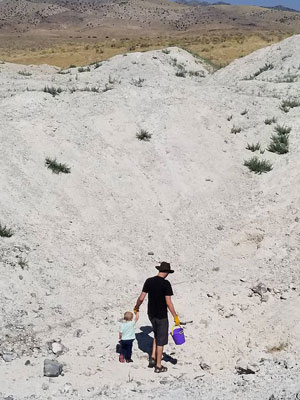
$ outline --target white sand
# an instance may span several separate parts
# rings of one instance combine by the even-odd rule
[[[273,393],[276,399],[293,399],[300,390],[299,375],[300,335],[299,262],[300,106],[285,113],[279,108],[282,99],[300,95],[300,36],[295,36],[277,45],[257,51],[210,76],[210,68],[183,50],[171,47],[169,54],[157,51],[116,56],[95,70],[79,73],[75,67],[67,75],[57,74],[58,68],[0,64],[0,94],[1,146],[0,169],[0,223],[12,228],[15,234],[10,238],[0,238],[0,353],[13,352],[12,362],[0,361],[0,399],[11,395],[15,399],[161,398],[166,399],[268,399]],[[194,322],[185,326],[186,344],[177,348],[171,341],[165,352],[178,360],[176,366],[167,361],[168,373],[157,375],[147,367],[147,354],[135,346],[132,365],[119,364],[115,348],[118,338],[118,322],[124,311],[132,309],[145,279],[155,273],[155,265],[161,260],[170,261],[176,272],[170,279],[175,292],[174,303],[181,319]],[[257,157],[273,162],[273,171],[262,175],[253,175],[242,163],[254,154],[245,149],[247,143],[260,142],[263,150],[269,145],[274,126],[265,125],[264,120],[275,116],[279,124],[291,126],[289,154],[257,153]],[[47,342],[60,338],[67,350],[56,359],[65,364],[64,377],[43,378],[43,360],[56,358],[48,349]],[[71,166],[71,174],[54,175],[43,164],[48,155]],[[175,57],[189,71],[199,71],[201,76],[176,77]],[[250,289],[260,281],[269,289],[265,303]],[[257,372],[252,375],[236,375],[235,366],[241,362]],[[150,142],[138,141],[135,135],[139,129],[147,129],[152,135]],[[256,72],[267,63],[272,63],[274,67],[251,80],[242,80]],[[63,88],[63,92],[55,97],[42,91],[46,85]],[[69,90],[93,87],[102,91],[110,78],[109,91],[98,93]],[[138,328],[149,326],[144,303]],[[233,126],[243,128],[236,136],[230,132]],[[295,77],[295,82],[283,83],[287,75]],[[28,265],[21,269],[19,259],[27,259]],[[210,370],[201,370],[200,362],[208,363]],[[132,82],[140,78],[144,80],[139,88]],[[19,75],[18,71],[31,72],[31,76]],[[78,329],[82,330],[80,337],[75,337]]]

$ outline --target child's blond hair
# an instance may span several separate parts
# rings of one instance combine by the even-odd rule
[[[128,311],[124,313],[124,320],[127,321],[131,321],[133,318],[133,313],[129,311]]]

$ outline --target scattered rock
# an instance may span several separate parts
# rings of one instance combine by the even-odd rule
[[[57,377],[62,374],[63,369],[63,365],[60,363],[54,360],[50,360],[46,359],[44,361],[44,376],[51,377]]]
[[[71,393],[73,392],[73,388],[71,384],[72,383],[66,383],[64,386],[63,392],[66,393]]]
[[[222,225],[218,225],[216,229],[220,231],[224,229],[224,226]]]
[[[25,366],[31,365],[31,364],[30,360],[26,360],[25,362]]]
[[[260,283],[255,286],[251,288],[251,289],[254,294],[258,294],[261,298],[261,302],[265,302],[268,301],[268,295],[266,295],[268,288],[262,283]]]
[[[259,367],[257,365],[253,364],[249,364],[246,362],[242,360],[238,360],[235,367],[237,374],[241,375],[248,374],[254,374],[259,371]]]
[[[45,383],[43,383],[42,386],[42,390],[48,390],[49,389],[49,385]]]
[[[201,361],[199,365],[202,370],[210,370],[211,367],[207,364],[206,363]]]
[[[82,336],[83,332],[81,329],[77,329],[77,331],[76,329],[73,335],[73,336],[78,338]]]
[[[150,251],[149,250],[148,255],[154,255],[154,252]]]
[[[51,345],[51,349],[54,354],[59,355],[63,353],[64,351],[64,347],[61,343],[57,342],[53,342]]]
[[[3,360],[6,362],[10,362],[14,360],[15,358],[15,354],[12,352],[3,352],[1,355]]]
[[[236,367],[236,371],[239,375],[248,374],[255,374],[255,370],[254,372],[251,368],[248,368],[250,367],[244,368],[238,366]]]

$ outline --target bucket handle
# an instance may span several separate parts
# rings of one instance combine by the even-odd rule
[[[180,326],[176,325],[173,325],[173,326],[171,330],[171,334],[173,337],[173,332],[176,327],[181,327],[179,328],[184,329],[179,325]]]

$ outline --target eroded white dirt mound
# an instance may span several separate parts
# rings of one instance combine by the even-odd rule
[[[295,101],[300,88],[299,52],[300,36],[295,36],[279,44],[258,51],[211,75],[211,68],[185,51],[177,48],[118,56],[99,64],[61,71],[49,66],[23,66],[4,63],[0,65],[1,172],[0,185],[0,224],[12,229],[13,237],[0,239],[1,284],[0,299],[1,353],[8,361],[0,361],[0,394],[18,399],[75,398],[179,398],[232,399],[293,398],[300,390],[298,381],[299,369],[299,261],[300,107],[282,107],[284,101]],[[194,321],[186,326],[186,344],[179,348],[171,343],[166,349],[169,373],[162,377],[147,368],[147,347],[151,339],[147,332],[146,304],[142,309],[133,365],[119,365],[115,349],[118,338],[118,322],[124,311],[132,308],[146,278],[155,273],[154,265],[163,260],[170,261],[176,272],[171,278],[175,293],[174,302],[182,321]],[[53,379],[43,378],[43,360],[54,357],[47,342],[61,338],[65,350],[57,359],[65,364],[63,376]],[[290,128],[288,152],[281,155],[267,151],[276,124]],[[261,175],[252,174],[242,163],[255,156],[272,164],[272,171]],[[47,156],[71,167],[71,174],[54,174],[44,165]],[[152,135],[149,142],[138,140],[136,135],[142,128]],[[235,368],[240,365],[249,367],[254,374],[238,375]],[[245,147],[260,143],[260,151],[253,153]],[[276,123],[266,124],[266,119],[274,119]]]

